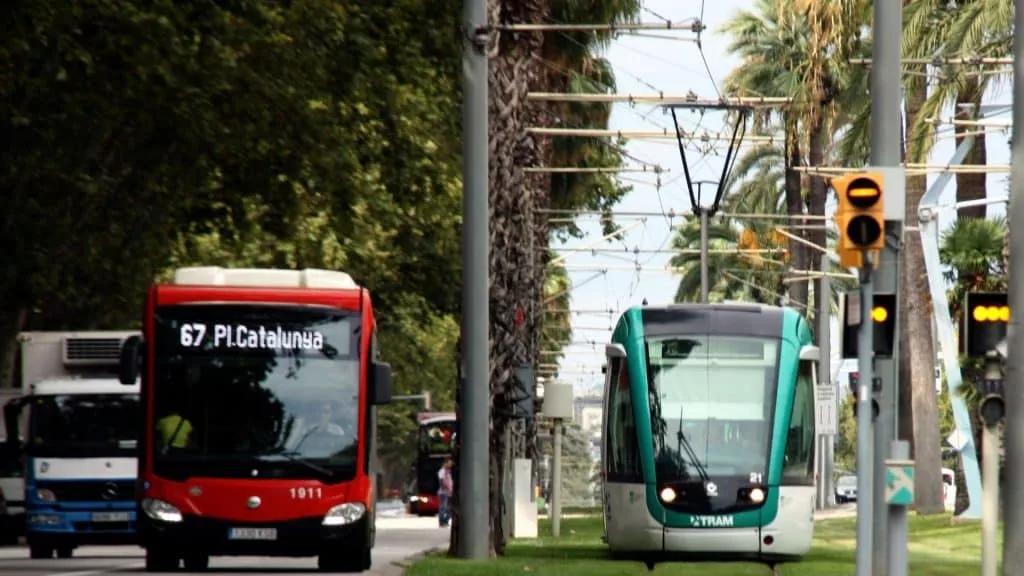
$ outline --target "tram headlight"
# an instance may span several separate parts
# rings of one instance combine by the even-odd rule
[[[676,491],[670,487],[664,487],[660,492],[660,497],[663,502],[670,503],[676,499],[677,495]]]
[[[763,489],[759,488],[753,488],[749,494],[750,501],[753,503],[758,504],[763,502],[765,498],[765,493]]]

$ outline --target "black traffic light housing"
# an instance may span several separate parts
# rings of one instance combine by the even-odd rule
[[[874,302],[871,316],[873,324],[873,344],[874,358],[892,358],[895,346],[896,328],[896,312],[897,296],[893,293],[877,293],[872,296]],[[858,358],[859,325],[860,321],[859,306],[859,294],[853,293],[846,293],[843,299],[841,343],[842,358]]]
[[[978,414],[985,426],[990,427],[995,426],[1005,418],[1004,383],[1002,376],[1000,353],[994,347],[985,353],[985,373],[983,377],[978,383],[978,389],[981,395],[981,400],[978,407]]]
[[[969,357],[978,358],[984,358],[991,351],[995,350],[998,344],[1006,339],[1010,313],[1007,293],[976,293],[966,293],[963,309],[963,321],[960,339],[960,353]]]

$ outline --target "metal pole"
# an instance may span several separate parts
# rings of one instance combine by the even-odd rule
[[[708,212],[706,208],[700,207],[700,246],[701,252],[700,259],[701,281],[701,303],[707,303],[709,296],[709,274],[708,270],[709,248],[708,228],[709,218]]]
[[[865,253],[865,261],[860,284],[860,320],[858,346],[859,377],[857,391],[857,471],[857,522],[856,576],[872,576],[872,552],[873,516],[872,503],[874,458],[873,449],[872,395],[871,386],[873,378],[873,327],[871,317],[871,310],[873,306],[873,288],[871,282],[871,265]]]
[[[873,27],[872,68],[870,72],[871,114],[871,146],[870,161],[873,166],[886,167],[900,167],[901,131],[902,121],[901,90],[902,86],[901,65],[902,1],[875,1],[873,9]],[[877,438],[863,446],[869,453],[873,452],[878,469],[894,437],[893,415],[897,412],[894,403],[897,371],[894,362],[888,362],[879,374],[883,379],[883,389],[877,425],[872,432]],[[873,509],[872,515],[877,515],[877,525],[872,531],[873,540],[858,541],[858,555],[865,549],[873,562],[872,576],[884,576],[887,565],[888,545],[887,522],[883,519],[889,508],[879,493],[870,498],[858,488],[858,514],[861,500]],[[873,491],[880,492],[885,480],[881,476],[882,470],[873,468],[866,480],[875,487]],[[898,261],[898,257],[874,263],[877,268],[894,269]],[[861,366],[861,385],[871,387],[873,372],[866,376],[863,360]],[[861,342],[871,342],[870,337],[864,337],[864,330],[871,331],[871,323],[869,319],[861,328]],[[866,474],[858,466],[858,479]],[[865,349],[861,348],[860,355],[864,357]],[[867,313],[871,313],[868,301]]]
[[[1024,221],[1024,131],[1024,41],[1014,41],[1013,126],[1011,149],[1011,188],[1007,213],[1009,222],[1016,222],[1017,229],[1009,225],[1010,254],[1008,298],[1010,309],[1018,311],[1010,319],[1006,381],[1004,389],[1005,411],[1004,439],[1006,484],[1015,488],[1024,485],[1024,364],[1024,334],[1017,328],[1024,306],[1024,230],[1021,226]],[[1004,533],[1003,568],[1024,566],[1024,492],[1018,489],[1008,491],[1004,508]],[[1024,30],[1024,0],[1015,0],[1014,33]]]
[[[888,559],[888,576],[906,576],[908,572],[908,507],[901,505],[891,505],[889,512],[889,534],[891,539],[888,543],[889,550]],[[893,460],[902,460],[906,461],[910,459],[910,444],[906,441],[896,440],[891,443],[890,449]]]
[[[550,512],[552,536],[556,537],[560,536],[561,505],[562,447],[562,423],[561,419],[554,419],[553,442],[553,456]]]
[[[998,427],[997,423],[987,423],[983,426],[982,439],[982,473],[983,491],[982,514],[982,551],[981,576],[997,576],[998,542],[999,492],[999,454]]]
[[[489,558],[489,415],[490,407],[489,372],[489,204],[488,111],[487,0],[463,0],[464,47],[463,56],[463,218],[462,251],[463,259],[462,316],[463,354],[466,370],[461,394],[462,412],[459,472],[459,505],[457,554],[460,558],[483,560]]]
[[[821,296],[816,296],[818,305],[818,344],[820,353],[818,365],[818,384],[822,387],[828,387],[835,391],[831,376],[831,324],[830,320],[831,306],[831,289],[829,276],[824,275],[818,284],[821,292]],[[820,474],[820,481],[822,496],[821,507],[827,508],[832,493],[831,462],[832,455],[831,448],[831,442],[832,434],[822,435],[819,453],[821,457]],[[821,254],[821,271],[827,271],[831,265],[827,254]]]

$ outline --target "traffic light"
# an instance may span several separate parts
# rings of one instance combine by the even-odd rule
[[[870,317],[873,327],[873,350],[875,358],[891,358],[894,350],[896,331],[896,294],[890,293],[875,293],[873,297],[873,304]],[[858,350],[860,319],[859,295],[854,293],[845,293],[841,299],[842,305],[842,322],[841,349],[843,358],[858,358]]]
[[[883,188],[884,178],[882,174],[877,172],[864,172],[850,174],[835,178],[829,182],[837,194],[838,206],[835,218],[839,235],[838,253],[841,265],[848,268],[863,268],[863,252],[868,251],[877,252],[884,248],[885,240],[885,226]]]
[[[1007,293],[967,293],[963,310],[963,332],[960,337],[961,347],[961,353],[969,357],[979,358],[984,357],[991,351],[996,350],[997,346],[1007,337],[1007,330],[1010,317],[1010,312]]]

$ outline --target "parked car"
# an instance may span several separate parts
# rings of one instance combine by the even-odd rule
[[[837,504],[857,501],[857,477],[852,475],[843,475],[837,480],[835,486],[835,499]]]

